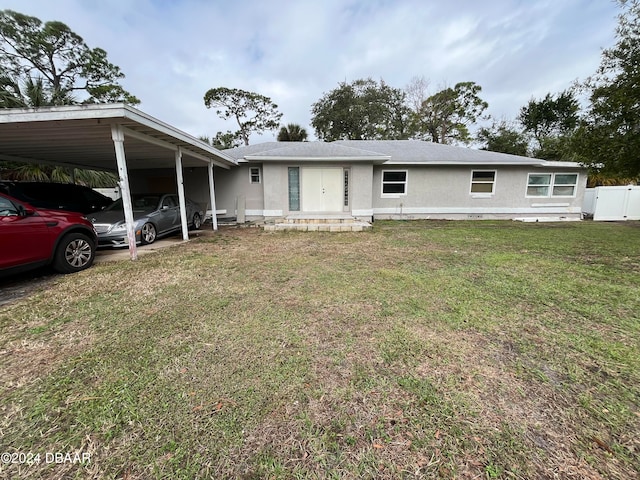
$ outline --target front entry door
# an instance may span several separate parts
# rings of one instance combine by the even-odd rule
[[[343,209],[343,200],[344,196],[343,187],[343,168],[303,168],[302,173],[301,186],[302,210],[306,212],[341,212]]]

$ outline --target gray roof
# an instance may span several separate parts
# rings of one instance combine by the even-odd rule
[[[301,160],[346,160],[351,161],[362,160],[382,162],[390,160],[390,156],[382,153],[341,145],[336,142],[269,142],[261,144],[235,148],[223,151],[236,159],[255,160],[288,160],[292,159]]]
[[[444,164],[453,163],[457,164],[464,163],[478,164],[543,165],[547,162],[544,160],[527,157],[441,144],[437,143],[418,140],[343,140],[335,142],[343,145],[366,149],[371,149],[391,156],[389,163],[401,163],[405,164],[420,163],[427,163]]]
[[[246,155],[259,154],[257,153],[267,152],[274,149],[282,148],[282,142],[265,142],[267,143],[253,144],[255,145],[244,146],[223,150],[224,153],[233,158],[237,160],[243,160]]]
[[[388,165],[399,164],[409,165],[413,164],[432,165],[499,165],[548,166],[575,168],[582,166],[574,162],[552,162],[540,159],[435,143],[417,140],[341,140],[332,142],[270,142],[225,150],[224,153],[237,160],[254,161],[283,160],[291,159],[304,160],[366,160]]]

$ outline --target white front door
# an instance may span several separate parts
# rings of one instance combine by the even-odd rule
[[[301,187],[302,211],[309,212],[341,212],[343,208],[344,195],[343,174],[343,168],[313,168],[310,167],[302,169]]]

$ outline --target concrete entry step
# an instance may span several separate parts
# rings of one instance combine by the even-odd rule
[[[358,232],[371,229],[371,224],[367,222],[354,221],[349,223],[288,223],[264,224],[264,230],[269,232],[278,231],[283,231],[287,230],[292,231],[313,231],[336,232]]]
[[[349,214],[294,214],[285,217],[284,223],[291,224],[350,224],[359,221]]]
[[[349,232],[366,230],[371,228],[371,224],[367,222],[359,220],[348,214],[296,214],[285,217],[283,221],[272,224],[264,224],[264,231],[282,231],[286,230],[303,231]]]

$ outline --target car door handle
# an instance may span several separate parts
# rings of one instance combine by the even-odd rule
[[[48,227],[53,227],[57,225],[58,225],[59,222],[55,221],[51,221],[53,222],[47,222],[44,224]]]

